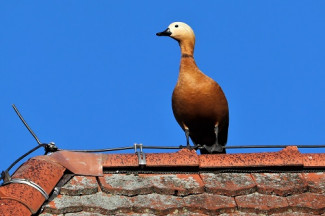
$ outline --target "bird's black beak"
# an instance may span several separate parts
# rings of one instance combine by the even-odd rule
[[[168,27],[165,31],[159,32],[155,34],[158,36],[170,36],[172,33]]]

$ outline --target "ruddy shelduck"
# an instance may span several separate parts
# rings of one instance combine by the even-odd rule
[[[194,144],[194,148],[199,148],[202,154],[213,153],[225,153],[224,147],[227,142],[229,119],[228,103],[224,93],[219,84],[202,72],[197,66],[193,56],[195,43],[195,35],[191,27],[185,23],[181,22],[172,22],[165,31],[155,34],[158,36],[168,36],[178,41],[181,51],[181,59],[178,80],[172,95],[172,107],[174,115],[179,125],[185,132],[188,147],[190,148],[189,137],[191,138]]]

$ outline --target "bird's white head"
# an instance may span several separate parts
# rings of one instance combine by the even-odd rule
[[[195,36],[194,32],[190,26],[183,22],[172,22],[165,31],[159,32],[155,34],[158,36],[168,36],[176,40],[180,43],[182,49],[182,45],[186,46],[190,46],[193,50],[194,48],[195,40]]]
[[[195,35],[191,27],[185,23],[183,22],[172,22],[165,31],[157,33],[156,35],[159,36],[169,36],[173,38],[178,41],[187,40],[194,40],[195,42]]]

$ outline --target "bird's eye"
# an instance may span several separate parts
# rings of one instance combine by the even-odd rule
[[[175,25],[175,28],[178,28],[178,25]]]

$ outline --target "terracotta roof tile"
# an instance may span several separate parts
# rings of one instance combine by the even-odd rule
[[[129,196],[140,194],[158,193],[163,194],[173,194],[184,195],[202,193],[204,190],[204,186],[202,181],[198,174],[158,174],[141,174],[137,175],[113,174],[107,174],[103,177],[100,177],[99,180],[103,191],[114,194],[119,194]]]
[[[195,212],[209,215],[213,215],[228,212],[234,212],[237,206],[235,201],[233,197],[231,197],[219,195],[204,193],[204,194],[188,196],[184,198],[185,205],[183,205],[193,212]]]
[[[131,199],[133,204],[133,208],[135,212],[145,212],[155,214],[165,215],[166,214],[172,213],[175,211],[179,212],[178,211],[183,208],[184,204],[184,200],[180,197],[175,196],[171,195],[158,194],[152,193],[154,194],[149,194],[136,196],[132,198]]]
[[[113,168],[118,167],[116,168],[123,167],[137,167],[139,166],[138,162],[138,158],[137,155],[133,154],[107,154],[103,156],[103,167],[108,167]]]
[[[65,169],[65,168],[56,163],[48,161],[33,159],[29,160],[20,167],[18,169],[12,176],[13,179],[25,179],[33,182],[37,184],[44,189],[47,194],[50,194],[57,183],[61,178]],[[29,209],[32,214],[36,213],[41,206],[45,200],[45,198],[39,191],[32,187],[28,185],[24,184],[13,183],[0,187],[1,199],[13,199],[18,201]]]
[[[199,164],[198,156],[194,150],[191,151],[187,149],[183,149],[175,153],[156,153],[146,154],[147,166],[152,167],[176,167],[174,166],[183,167],[198,166]]]
[[[0,188],[1,192],[6,195],[0,198],[3,199],[12,199],[18,201],[25,206],[32,212],[30,213],[36,213],[41,206],[45,200],[45,199],[39,191],[35,189],[30,186],[23,184],[8,184],[10,185],[5,185]]]
[[[199,155],[200,167],[203,168],[212,168],[217,167],[221,168],[248,167],[261,167],[284,166],[303,166],[303,158],[296,146],[292,146],[284,149],[278,152],[264,153],[256,153],[234,154],[219,154],[209,155],[207,154],[203,155]]]
[[[44,211],[39,215],[46,216],[55,215],[62,216],[83,215],[90,216],[113,215],[221,215],[225,216],[236,215],[256,215],[260,214],[285,215],[314,215],[325,214],[325,174],[323,158],[324,154],[301,154],[296,147],[289,147],[281,151],[270,153],[235,154],[217,155],[198,155],[193,151],[185,149],[175,153],[166,153],[146,154],[146,166],[139,166],[137,154],[98,154],[67,152],[58,152],[45,156],[39,156],[31,159],[24,164],[14,173],[13,178],[23,178],[34,182],[42,187],[47,193],[51,193],[55,186],[65,173],[72,173],[76,175],[61,187],[60,194],[44,206]],[[31,215],[39,210],[45,199],[39,191],[25,184],[12,183],[0,187],[0,215]]]
[[[65,195],[65,196],[60,195],[54,200],[47,205],[44,210],[49,213],[56,214],[69,213],[73,213],[82,211],[100,213],[105,215],[109,215],[113,214],[117,212],[122,212],[127,210],[125,209],[130,209],[132,203],[131,202],[130,198],[124,196],[112,195],[100,192],[93,194],[89,195],[77,196],[69,196]]]
[[[186,166],[198,166],[199,164],[198,160],[198,156],[194,150],[191,151],[187,149],[183,149],[175,153],[150,153],[146,154],[146,166],[151,167],[165,167]],[[103,166],[112,168],[113,167],[139,167],[138,160],[138,156],[135,154],[105,154],[103,161]]]
[[[288,209],[288,203],[286,198],[284,197],[277,196],[273,195],[268,195],[256,193],[245,195],[235,197],[236,202],[238,206],[239,210],[246,212],[267,214],[283,212]]]
[[[3,199],[5,200],[0,200],[0,215],[7,216],[5,215],[16,216],[27,216],[31,215],[31,213],[28,207],[25,206],[25,205],[18,201],[9,199]]]
[[[282,196],[285,196],[293,194],[301,193],[305,191],[307,191],[307,184],[304,178],[301,173],[253,173],[252,176],[257,185],[257,190],[259,193],[268,194],[274,194]]]
[[[314,214],[299,212],[286,212],[284,213],[277,213],[271,215],[273,216],[313,216]]]
[[[77,195],[94,194],[94,193],[98,192],[98,190],[99,186],[97,182],[96,177],[86,176],[74,176],[70,181],[61,188],[61,194],[73,195]]]
[[[65,168],[60,165],[59,164],[48,161],[43,161],[35,159],[30,159],[32,160],[29,160],[25,163],[13,174],[12,178],[27,179],[34,182],[39,185],[49,194],[53,189],[53,188],[61,178],[65,169]]]
[[[298,194],[291,196],[287,197],[288,203],[290,207],[294,210],[303,212],[308,213],[319,214],[323,214],[325,210],[325,195],[323,194],[308,193],[304,193],[302,194]]]
[[[256,185],[251,176],[251,174],[245,173],[216,173],[218,174],[212,173],[202,173],[200,176],[202,177],[206,190],[209,193],[231,196],[235,196],[252,193],[256,191]]]
[[[325,173],[323,172],[319,172],[317,173],[304,173],[303,175],[308,185],[310,193],[311,192],[325,194]]]
[[[319,154],[315,154],[315,153],[313,154],[303,154],[303,160],[304,166],[309,168],[322,167],[324,168],[325,166],[325,153]]]

